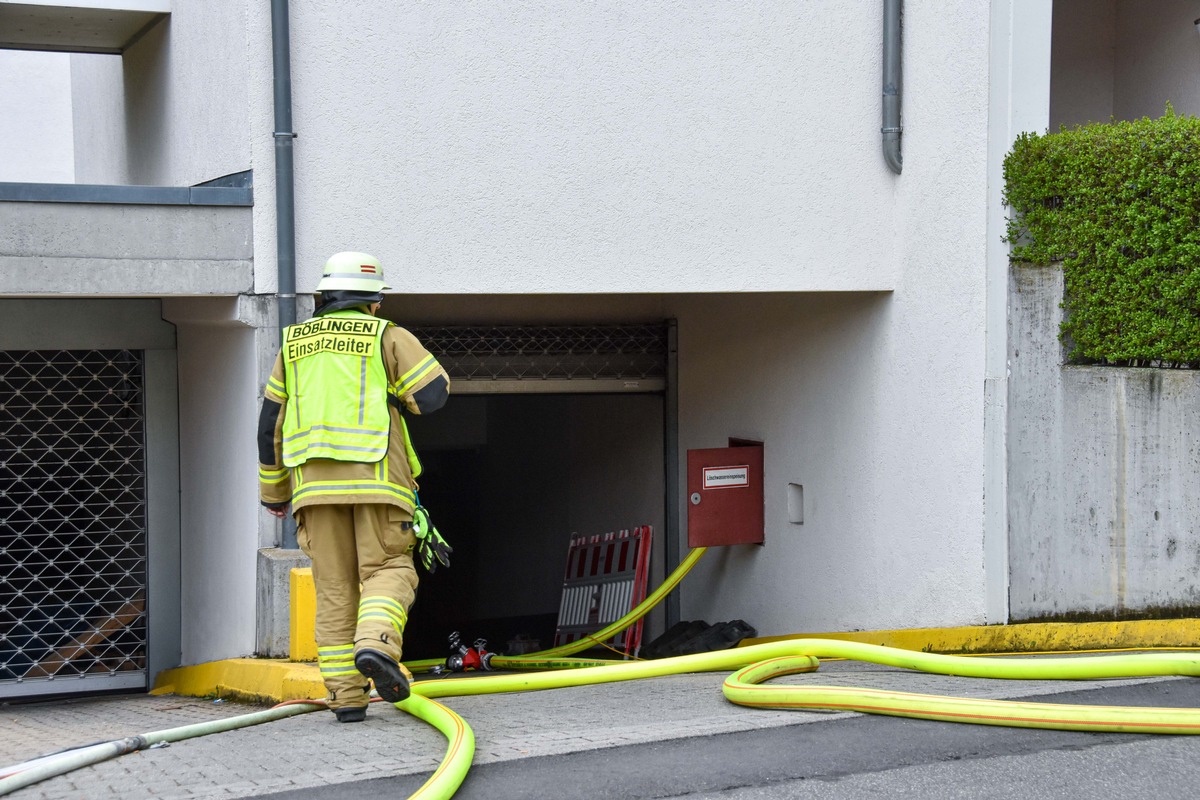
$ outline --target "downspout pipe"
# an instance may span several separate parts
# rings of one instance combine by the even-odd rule
[[[296,135],[292,130],[292,97],[291,90],[289,6],[288,0],[271,0],[274,101],[274,133],[276,178],[275,185],[277,236],[277,285],[278,321],[281,343],[283,328],[296,323],[294,184],[293,142]],[[297,546],[295,523],[288,515],[283,522],[282,548],[294,550]]]
[[[902,0],[884,0],[882,96],[882,146],[884,158],[890,170],[897,175],[902,172],[901,138],[902,131],[901,120],[902,82],[901,59]]]
[[[289,0],[271,0],[273,48],[274,100],[274,129],[276,181],[277,243],[277,269],[278,273],[277,294],[280,330],[296,322],[294,189],[293,141],[296,135],[292,130],[292,107],[290,58]]]

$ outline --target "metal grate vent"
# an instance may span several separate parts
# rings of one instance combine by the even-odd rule
[[[461,391],[465,382],[556,382],[565,381],[600,382],[611,387],[645,391],[661,389],[667,371],[667,335],[664,323],[598,326],[461,326],[417,327],[410,330],[448,371],[457,391]]]
[[[121,688],[146,684],[146,530],[143,359],[139,351],[0,351],[0,696],[94,690],[113,686],[113,676],[122,676]]]

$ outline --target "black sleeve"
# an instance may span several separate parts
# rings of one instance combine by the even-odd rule
[[[260,412],[257,437],[259,457],[259,463],[269,466],[276,464],[275,445],[275,431],[279,415],[282,410],[282,405],[272,400],[264,398]]]
[[[439,375],[419,390],[413,393],[412,397],[420,413],[424,414],[436,411],[444,405],[448,397],[448,382],[444,376]]]

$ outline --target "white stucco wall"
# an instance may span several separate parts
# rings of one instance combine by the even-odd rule
[[[264,532],[259,530],[254,448],[260,375],[253,328],[222,312],[207,321],[205,311],[174,305],[171,311],[179,321],[180,449],[182,540],[181,590],[184,613],[182,656],[184,664],[253,653],[255,646],[256,602],[256,552]],[[124,183],[185,186],[252,168],[249,99],[253,82],[249,73],[248,13],[245,4],[227,0],[173,3],[171,18],[152,29],[122,56],[123,118],[113,122],[125,130],[124,153],[116,152],[103,169],[124,173]],[[269,67],[270,39],[256,44],[266,48]],[[109,82],[107,75],[93,75],[93,80]]]
[[[984,334],[989,32],[973,9],[906,3],[904,176],[891,176],[879,156],[879,8],[857,4],[706,8],[703,14],[657,5],[565,14],[544,8],[405,9],[403,30],[373,40],[372,59],[355,58],[363,40],[338,32],[371,29],[372,7],[327,11],[299,2],[293,7],[300,288],[312,287],[327,252],[353,246],[378,253],[404,290],[458,294],[894,289],[894,294],[667,297],[663,311],[680,319],[681,443],[684,448],[720,446],[730,434],[768,442],[768,548],[713,555],[684,593],[684,615],[745,618],[766,634],[809,629],[982,622],[985,618],[982,530]],[[811,522],[789,526],[782,491],[789,480],[805,484]],[[489,313],[464,299],[457,319]],[[713,390],[713,376],[737,382],[737,389]]]
[[[1200,114],[1200,37],[1193,23],[1200,15],[1200,0],[1159,0],[1149,5],[1138,0],[1118,0],[1116,11],[1117,42],[1113,107],[1115,116],[1120,119],[1161,116],[1168,101],[1179,114]]]
[[[1050,131],[1058,131],[1061,125],[1071,126],[1093,122],[1108,122],[1113,116],[1113,97],[1116,50],[1116,0],[1053,0],[1053,33]]]
[[[312,290],[326,256],[339,249],[362,249],[379,255],[406,291],[458,293],[708,291],[892,288],[896,264],[892,249],[893,183],[880,155],[880,11],[876,3],[692,5],[667,3],[592,5],[466,3],[453,6],[367,2],[348,6],[297,0],[292,6],[299,288]],[[978,60],[967,48],[950,68],[956,84]],[[933,61],[945,61],[946,40],[919,43]]]
[[[247,64],[251,57],[246,4],[232,0],[206,0],[202,2],[174,2],[170,18],[154,27],[123,55],[129,182],[136,184],[187,186],[252,168],[251,155],[249,97],[254,81],[267,80],[266,91],[270,93],[270,73],[251,76]],[[270,38],[253,44],[266,49],[269,68]]]
[[[1156,0],[1152,4],[1139,0],[1055,0],[1053,12],[1054,28],[1051,130],[1058,130],[1060,126],[1161,116],[1168,101],[1179,114],[1200,114],[1200,39],[1193,22],[1200,17],[1200,0]]]
[[[0,182],[72,183],[75,179],[70,57],[64,54],[6,50],[0,50],[0,139]]]
[[[904,173],[893,184],[888,232],[890,256],[896,266],[895,291],[890,294],[695,298],[679,305],[681,447],[721,447],[729,436],[763,440],[766,448],[766,546],[740,547],[710,555],[683,591],[682,616],[709,619],[743,618],[767,635],[816,630],[978,623],[986,620],[983,539],[985,292],[988,114],[988,30],[967,10],[908,2],[905,17]],[[799,526],[787,523],[786,484],[804,485],[806,522]],[[842,257],[855,261],[853,248]]]
[[[765,440],[768,459],[768,546],[711,555],[683,595],[684,616],[747,619],[765,634],[813,629],[985,622],[982,530],[989,32],[979,8],[909,0],[905,16],[904,175],[889,174],[879,153],[880,11],[875,2],[690,7],[660,4],[572,8],[475,4],[457,8],[372,3],[334,6],[298,0],[292,6],[300,290],[310,290],[328,253],[348,247],[376,252],[403,291],[447,294],[457,322],[485,314],[469,295],[661,292],[664,313],[680,318],[681,443],[684,448],[719,446],[731,435]],[[253,166],[259,187],[270,187],[269,25],[260,10],[241,12],[250,40],[238,55],[232,29],[193,19],[200,5],[183,2],[169,24],[153,31],[126,58],[126,93],[131,110],[132,179],[185,184]],[[238,372],[254,360],[250,344],[225,330],[204,346],[181,339],[181,375],[224,375],[221,381],[183,387],[195,411],[210,414],[255,395],[257,381]],[[184,558],[252,590],[254,560],[238,528],[200,489],[188,508],[207,520]],[[189,634],[185,659],[234,654],[254,638],[226,617],[254,599],[195,581],[184,586],[185,596],[218,613]],[[260,190],[255,210],[256,289],[274,286],[273,195]],[[232,455],[201,446],[197,427],[184,435],[185,475],[207,475]],[[254,410],[230,406],[226,437],[252,465]],[[790,480],[806,485],[806,523],[788,525],[782,490]],[[247,497],[220,496],[224,506],[253,505],[253,477],[226,482]],[[620,299],[607,318],[628,318]]]
[[[688,449],[724,446],[729,436],[763,440],[766,448],[766,546],[713,549],[681,587],[683,618],[745,619],[765,635],[837,629],[972,623],[985,621],[982,555],[982,331],[961,305],[947,303],[933,316],[916,301],[930,291],[916,282],[902,293],[739,294],[617,298],[565,297],[396,297],[388,300],[388,313],[410,323],[439,321],[513,323],[532,319],[569,320],[679,318],[680,462]],[[651,477],[658,468],[627,445],[657,446],[661,432],[641,427],[616,457],[598,450],[595,464],[561,461],[564,437],[594,437],[605,428],[606,418],[584,409],[579,419],[538,417],[536,427],[516,431],[500,465],[518,490],[524,552],[502,547],[496,562],[541,552],[557,558],[561,547],[550,538],[533,543],[527,520],[562,508],[565,501],[609,518],[639,502],[652,502],[653,488],[615,485],[611,497],[577,495],[593,467],[618,468],[625,477]],[[966,235],[979,221],[967,217],[934,243],[949,254],[959,242],[981,247],[982,237]],[[788,523],[786,489],[790,481],[805,486],[805,524]],[[488,593],[501,592],[507,604],[530,590],[511,581],[514,570],[498,570]],[[965,269],[955,272],[960,285],[980,284],[982,276]],[[507,542],[502,530],[507,514],[499,514],[492,539]],[[976,305],[982,303],[981,287],[964,293]],[[939,263],[930,255],[920,265]]]
[[[72,54],[71,59],[71,92],[74,142],[75,181],[82,184],[109,184],[120,185],[129,183],[126,136],[124,83],[122,58],[116,55]]]
[[[181,589],[183,613],[182,663],[189,664],[253,653],[255,645],[256,552],[259,545],[254,519],[258,508],[256,462],[257,376],[253,329],[233,322],[205,323],[199,314],[188,318],[179,305],[171,307],[178,323],[181,513]]]
[[[691,298],[679,301],[681,449],[724,447],[729,436],[764,441],[766,522],[765,545],[713,549],[682,586],[681,616],[708,620],[745,619],[764,636],[808,631],[971,623],[983,620],[981,447],[982,394],[977,375],[963,374],[954,363],[971,358],[951,335],[917,349],[905,329],[924,324],[955,325],[950,321],[915,320],[900,297],[887,294]],[[788,522],[787,483],[804,486],[804,524]]]

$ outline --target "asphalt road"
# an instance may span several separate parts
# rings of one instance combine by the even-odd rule
[[[1090,800],[1142,798],[1193,798],[1200,795],[1200,737],[1087,733],[1033,730],[867,716],[779,728],[681,739],[647,745],[608,748],[564,755],[485,764],[472,768],[455,800],[507,800],[511,798],[554,798],[558,800],[631,800],[635,798],[720,798],[730,800],[769,798],[1023,798],[1086,798]],[[1064,693],[1041,699],[1059,703],[1200,707],[1200,679],[1183,680]],[[391,800],[408,796],[428,778],[427,774],[362,781],[268,795],[277,800],[344,798]]]

